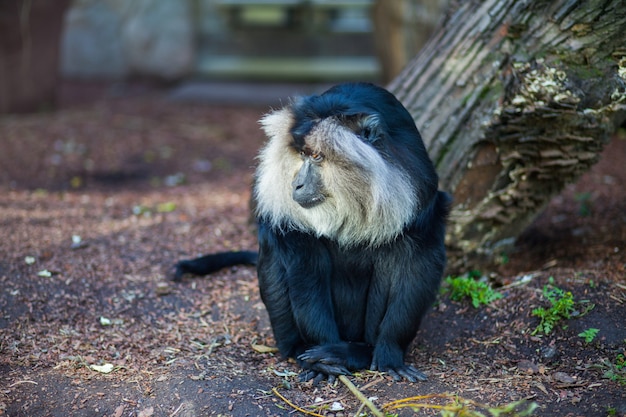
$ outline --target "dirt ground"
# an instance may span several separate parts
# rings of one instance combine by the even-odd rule
[[[273,387],[295,405],[325,415],[355,415],[361,404],[342,383],[315,387],[297,382],[297,366],[259,348],[273,345],[271,328],[259,297],[254,268],[231,268],[204,279],[167,280],[176,260],[218,250],[255,249],[255,236],[249,222],[249,191],[255,155],[263,140],[256,121],[268,107],[237,105],[220,106],[168,100],[166,93],[140,87],[111,89],[71,83],[64,86],[61,111],[0,119],[0,416],[283,416],[301,415],[272,391]],[[626,333],[626,137],[614,137],[594,169],[555,198],[519,240],[516,246],[488,276],[505,296],[486,307],[475,308],[467,301],[451,301],[445,294],[427,316],[407,359],[430,376],[426,383],[396,383],[380,373],[361,372],[350,380],[379,407],[394,400],[421,395],[449,393],[493,407],[521,400],[537,403],[536,416],[626,416]],[[578,315],[557,326],[550,335],[531,334],[540,322],[531,310],[549,305],[541,293],[552,277],[553,285],[573,294]],[[438,408],[386,410],[401,415],[440,415]],[[590,328],[600,329],[589,343],[578,334]]]

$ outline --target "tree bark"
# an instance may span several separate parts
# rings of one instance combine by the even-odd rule
[[[492,260],[507,249],[554,195],[576,179],[598,160],[599,153],[626,116],[626,5],[623,0],[526,0],[487,0],[460,2],[457,9],[451,12],[421,52],[389,86],[412,114],[440,175],[440,186],[453,193],[454,199],[447,239],[452,270],[465,264]]]
[[[10,0],[0,2],[0,113],[27,112],[49,109],[55,105],[59,70],[59,46],[65,12],[71,0]]]

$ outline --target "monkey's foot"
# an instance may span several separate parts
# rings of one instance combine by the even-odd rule
[[[312,380],[312,386],[318,386],[321,381],[327,380],[329,384],[333,384],[335,382],[338,375],[342,375],[341,373],[337,374],[323,372],[311,370],[305,370],[299,374],[299,382],[307,382]],[[349,373],[346,375],[350,375]]]
[[[313,385],[316,386],[322,381],[327,379],[330,384],[334,383],[338,375],[351,375],[345,364],[345,360],[340,357],[326,355],[327,351],[322,347],[318,346],[310,349],[306,351],[297,357],[298,363],[305,370],[298,376],[301,382],[313,381]]]
[[[372,365],[371,370],[376,370],[385,372],[391,376],[395,381],[399,381],[403,379],[403,378],[411,382],[424,381],[428,379],[426,375],[422,372],[410,365],[404,365],[397,367],[386,367],[385,369]]]
[[[304,362],[303,366],[306,370],[308,364],[321,364],[326,365],[339,366],[344,369],[352,369],[354,370],[367,368],[372,361],[372,347],[363,343],[359,343],[339,342],[339,343],[319,345],[311,347],[298,356],[298,360]]]

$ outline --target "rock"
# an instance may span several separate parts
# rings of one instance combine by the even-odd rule
[[[553,346],[549,345],[551,346],[545,346],[541,348],[541,356],[542,360],[548,363],[555,361],[559,357],[557,349]]]
[[[524,372],[528,374],[533,374],[539,372],[539,367],[533,362],[529,360],[520,360],[517,365],[517,368],[522,372]]]
[[[575,378],[563,372],[555,372],[552,376],[555,381],[565,384],[572,384],[576,382]]]
[[[101,77],[106,78],[118,78],[124,76],[129,70],[125,59],[119,34],[123,21],[121,16],[107,2],[82,0],[75,2],[65,16],[65,28],[62,36],[60,65],[62,73],[67,76],[85,78]]]
[[[188,2],[173,0],[138,0],[133,2],[133,10],[129,13],[123,26],[120,35],[125,56],[131,72],[137,74],[153,76],[168,80],[178,79],[190,73],[194,63],[194,49],[192,20]]]
[[[64,34],[62,39],[61,70],[64,75],[83,78],[120,78],[130,75],[148,76],[168,80],[178,79],[189,74],[193,69],[195,53],[192,18],[189,1],[165,0],[137,0],[130,2],[119,0],[80,0],[75,2],[66,16]]]

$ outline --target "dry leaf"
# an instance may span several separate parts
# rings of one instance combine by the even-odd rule
[[[90,365],[90,369],[94,370],[94,371],[102,373],[107,374],[113,371],[114,367],[114,365],[110,363],[107,363],[103,365]]]
[[[138,417],[149,417],[153,415],[154,413],[154,407],[149,407],[139,412]]]
[[[266,346],[267,345],[252,344],[252,346],[253,350],[259,353],[274,353],[278,352],[278,348],[274,347]]]

